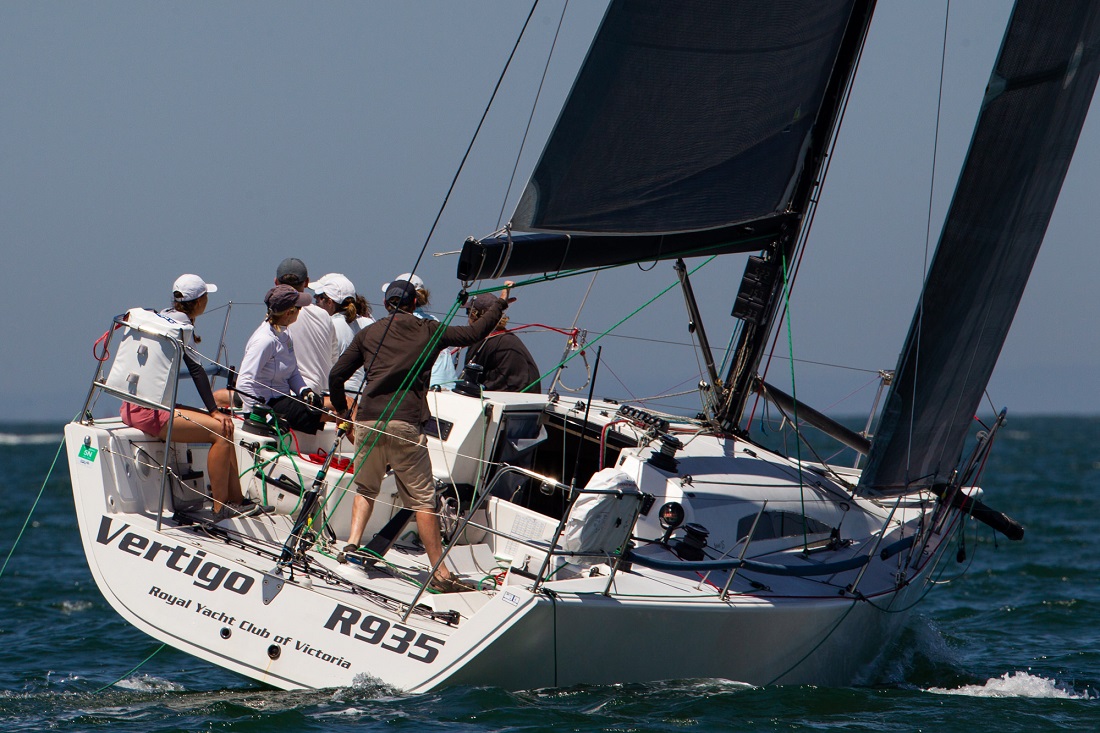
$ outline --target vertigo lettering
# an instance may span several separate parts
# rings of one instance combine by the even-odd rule
[[[100,544],[109,546],[114,545],[121,551],[154,563],[162,563],[167,568],[193,578],[193,585],[205,590],[214,591],[220,588],[242,595],[246,595],[254,584],[255,579],[207,559],[205,551],[199,550],[192,552],[182,545],[169,546],[131,531],[129,524],[123,524],[112,532],[112,519],[103,515],[96,540]]]

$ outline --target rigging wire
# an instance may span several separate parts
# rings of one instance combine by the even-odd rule
[[[807,553],[809,548],[808,535],[808,524],[805,503],[805,484],[802,471],[802,465],[801,448],[802,440],[796,439],[795,447],[798,470],[799,495],[802,518],[803,551]],[[788,264],[784,255],[782,260],[784,309],[788,346],[788,352],[793,358],[793,339],[791,323],[790,292],[789,288],[790,284]],[[790,371],[792,391],[793,417],[792,426],[796,434],[796,438],[801,438],[801,432],[798,424],[797,411],[798,404],[794,362],[792,357],[790,364]]]
[[[926,281],[929,270],[929,253],[931,236],[932,212],[936,178],[936,163],[938,151],[938,141],[942,111],[948,29],[950,14],[950,0],[946,1],[945,6],[939,82],[933,140],[928,202],[926,217],[926,230],[922,268],[922,282]],[[913,364],[913,388],[910,400],[914,406],[917,398],[916,391],[917,380],[920,370],[919,356],[922,335],[925,298],[925,289],[923,284],[918,300],[914,326],[915,334],[915,356]],[[910,462],[912,457],[913,437],[916,414],[915,409],[910,409],[906,453],[906,476],[910,474]]]
[[[57,450],[37,495],[31,506],[27,516],[14,541],[4,561],[3,565],[0,565],[0,578],[2,578],[8,564],[15,550],[23,536],[40,501],[59,458],[61,451],[65,444],[64,436],[58,446]],[[72,422],[79,418],[78,414],[69,422]]]
[[[614,378],[631,397],[631,401],[637,401],[637,398],[626,383],[620,378],[610,366],[609,364],[604,364],[604,368],[609,371]]]
[[[532,105],[513,168],[503,200],[497,222],[497,229],[501,228],[505,209],[515,178],[537,106],[539,101],[550,63],[553,57],[564,19],[570,0],[565,0],[555,33]]]
[[[681,282],[677,279],[641,305],[615,323],[611,327],[587,343],[591,346],[607,336],[622,324],[656,301],[675,287]],[[564,359],[548,371],[540,375],[540,381],[547,378],[551,372],[562,367],[583,352],[578,351]],[[715,259],[717,255],[712,255],[689,272],[689,275],[695,273]],[[541,280],[543,278],[537,278],[516,285],[512,287],[517,287]]]
[[[993,402],[990,394],[988,388],[984,391],[984,395],[986,400],[989,404],[990,409],[995,413],[997,413],[997,408]]]
[[[835,148],[844,121],[854,85],[848,82],[844,91],[843,99],[839,109],[833,134],[826,151],[823,164],[817,182],[818,196],[823,188],[828,175],[833,157],[831,153]],[[817,197],[811,197],[803,226],[799,234],[799,241],[795,248],[796,256],[789,287],[793,289],[805,253],[806,243],[816,217],[817,207]],[[766,377],[779,339],[778,330],[773,338],[761,377]],[[857,52],[852,73],[854,78],[855,70],[859,68],[866,45],[865,36]],[[762,397],[757,393],[747,424],[751,424],[755,411]],[[785,302],[781,307],[786,308]],[[780,320],[785,316],[780,315]]]
[[[577,325],[579,320],[599,273],[599,269],[593,273],[592,278],[579,305],[570,330],[574,334],[578,334]],[[560,379],[565,363],[564,360],[559,366],[551,383],[548,392],[554,391],[556,386],[560,384]],[[583,355],[583,344],[577,343],[576,347]],[[576,389],[582,389],[587,385],[587,381],[586,384]],[[587,368],[587,359],[584,360]]]
[[[469,156],[501,86],[522,39],[538,5],[538,0],[535,0],[503,68],[468,146],[454,175],[422,247],[410,272],[415,273],[421,261],[457,183],[459,177]]]
[[[724,350],[724,354],[719,369],[719,374],[725,374],[729,373],[730,363],[734,355],[735,345],[740,338],[744,325],[743,321],[736,319],[734,328],[731,331],[730,337]]]

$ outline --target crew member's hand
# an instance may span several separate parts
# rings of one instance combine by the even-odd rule
[[[516,298],[510,297],[510,290],[514,285],[514,281],[505,281],[504,285],[504,289],[502,291],[501,298],[508,304],[515,302]]]
[[[234,430],[233,419],[231,415],[221,411],[222,410],[217,410],[211,415],[220,422],[220,433],[223,437],[230,438],[232,437]]]
[[[323,406],[323,398],[311,389],[307,388],[301,392],[300,397],[306,404],[316,409],[321,409]]]

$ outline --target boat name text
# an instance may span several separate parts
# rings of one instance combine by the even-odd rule
[[[112,519],[103,515],[96,540],[99,544],[108,545],[116,544],[119,550],[150,562],[157,562],[158,557],[162,558],[165,567],[193,578],[193,584],[201,589],[213,591],[223,588],[239,595],[246,595],[255,583],[253,578],[206,559],[206,553],[201,550],[190,552],[183,545],[169,546],[128,530],[130,525],[124,524],[112,533]]]

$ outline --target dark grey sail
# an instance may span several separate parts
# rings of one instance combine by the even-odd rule
[[[959,460],[967,434],[1021,298],[1072,157],[1100,73],[1100,4],[1089,0],[1020,0],[1016,5],[992,75],[971,145],[896,373],[860,485],[861,491],[888,495],[948,482]]]
[[[613,0],[575,85],[511,221],[513,231],[552,233],[541,237],[468,240],[460,260],[459,279],[470,280],[707,254],[763,250],[802,213],[808,189],[840,106],[835,90],[850,77],[874,2],[867,0]]]

